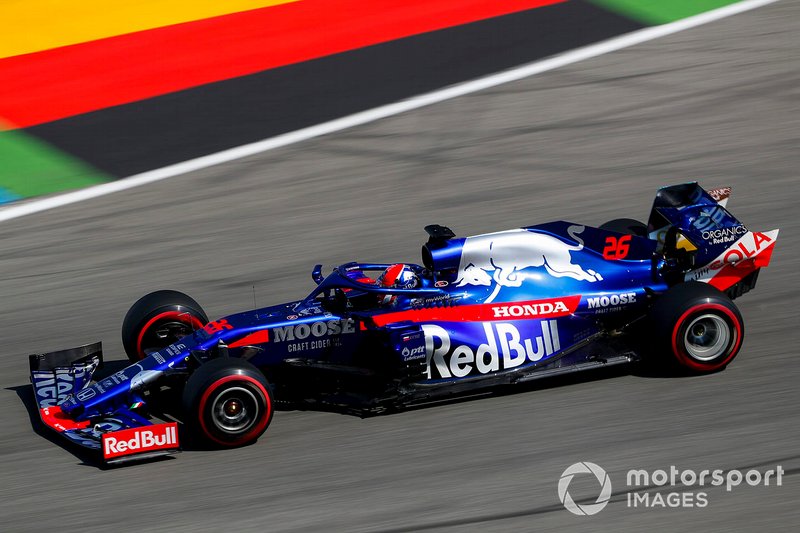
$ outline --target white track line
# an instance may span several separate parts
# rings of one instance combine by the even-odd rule
[[[780,0],[745,0],[740,2],[671,23],[640,30],[498,73],[337,119],[259,141],[139,174],[115,181],[0,209],[0,222],[130,189],[187,173],[300,142],[357,126],[461,96],[518,80],[665,36],[776,2]]]

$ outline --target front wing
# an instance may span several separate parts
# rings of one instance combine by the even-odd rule
[[[78,396],[90,385],[95,371],[103,366],[102,347],[100,342],[76,348],[47,353],[30,355],[29,359],[32,385],[41,420],[46,426],[71,442],[98,455],[107,465],[131,460],[144,459],[175,453],[179,448],[177,423],[154,424],[134,411],[136,405],[115,408],[112,412],[86,420],[69,416],[59,407],[70,395]],[[107,379],[115,380],[113,375]]]

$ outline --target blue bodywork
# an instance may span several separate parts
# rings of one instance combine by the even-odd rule
[[[269,376],[285,365],[371,368],[371,364],[353,356],[368,350],[373,358],[386,358],[389,367],[401,368],[417,360],[420,373],[407,383],[429,384],[542,367],[604,329],[604,318],[620,313],[630,317],[642,314],[647,305],[647,291],[658,292],[668,288],[654,267],[655,241],[633,236],[625,260],[604,260],[603,249],[610,232],[563,222],[556,222],[525,228],[510,238],[547,237],[543,244],[565,254],[556,276],[548,271],[547,256],[541,266],[534,266],[543,252],[536,250],[532,261],[517,263],[513,281],[482,271],[491,280],[467,280],[458,264],[471,238],[454,239],[438,253],[434,249],[432,268],[411,264],[423,280],[419,288],[402,290],[378,287],[368,280],[368,274],[388,268],[387,264],[350,263],[335,268],[302,300],[226,316],[119,372],[70,396],[60,404],[62,410],[76,420],[87,420],[116,411],[142,400],[142,391],[165,375],[190,371],[195,354],[211,353],[223,344],[233,357],[246,357]],[[379,295],[396,296],[391,306],[378,306]],[[569,228],[577,228],[579,241],[569,236]],[[590,271],[592,279],[582,279]]]
[[[143,392],[170,375],[185,379],[198,365],[220,354],[245,358],[264,372],[274,386],[290,391],[296,383],[317,384],[327,392],[338,393],[360,381],[381,384],[370,389],[376,402],[389,401],[401,404],[475,387],[516,382],[560,372],[635,360],[635,348],[613,340],[646,315],[652,299],[675,283],[674,270],[698,267],[712,260],[731,241],[726,236],[744,227],[696,184],[663,189],[654,206],[646,236],[629,235],[562,221],[467,238],[458,238],[438,225],[423,249],[423,265],[410,265],[422,282],[414,289],[383,288],[372,281],[388,264],[349,263],[334,268],[324,277],[318,264],[311,275],[317,285],[308,296],[300,300],[223,317],[117,373],[92,384],[85,380],[57,392],[37,396],[41,408],[57,405],[64,418],[76,423],[92,421],[92,427],[65,427],[66,436],[88,447],[96,447],[105,422],[124,428],[150,423],[135,411],[147,398]],[[698,247],[688,268],[664,252],[663,237],[669,228],[677,228]],[[32,377],[37,394],[48,389],[36,380],[51,380],[50,373]],[[707,237],[709,231],[723,238],[716,244]]]

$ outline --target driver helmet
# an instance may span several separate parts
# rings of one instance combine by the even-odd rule
[[[413,289],[421,285],[419,277],[410,266],[403,264],[395,264],[388,267],[377,279],[377,285],[384,288]],[[396,295],[383,294],[378,297],[381,304],[392,304],[396,299]]]

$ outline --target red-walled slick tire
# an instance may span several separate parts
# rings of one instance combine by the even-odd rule
[[[674,363],[685,369],[697,373],[706,373],[721,370],[733,360],[739,351],[744,335],[744,324],[739,310],[729,297],[714,287],[700,282],[687,282],[670,289],[656,301],[650,315],[657,350]]]
[[[253,443],[264,433],[272,419],[274,402],[270,387],[264,375],[249,362],[235,358],[220,358],[211,360],[198,368],[188,379],[183,395],[183,403],[186,416],[186,422],[193,436],[207,443],[221,447],[236,447]]]
[[[166,347],[203,326],[209,321],[200,304],[187,295],[177,291],[161,290],[146,295],[137,301],[126,314],[122,327],[122,336],[123,346],[129,359],[134,362],[142,359],[150,353]]]

